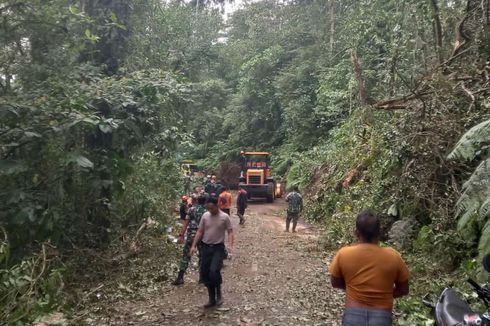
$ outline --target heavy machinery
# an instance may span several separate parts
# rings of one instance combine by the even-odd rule
[[[276,197],[276,189],[281,189],[277,186],[273,177],[271,176],[270,163],[271,154],[268,152],[250,152],[242,151],[240,159],[241,167],[239,182],[239,186],[243,187],[247,192],[249,198],[259,197],[260,198],[266,198],[268,202],[273,202]]]
[[[191,177],[192,176],[198,176],[196,175],[200,173],[200,170],[198,166],[191,160],[182,160],[181,163],[181,170],[183,175]]]

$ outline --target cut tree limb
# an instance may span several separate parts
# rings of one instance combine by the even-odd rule
[[[405,109],[409,107],[408,106],[407,102],[412,100],[419,99],[420,99],[425,96],[429,95],[433,93],[428,91],[428,92],[417,93],[415,94],[393,98],[381,101],[375,104],[375,108],[385,110],[401,109]]]
[[[468,108],[468,112],[470,112],[475,105],[475,101],[476,101],[474,94],[465,86],[464,81],[462,84],[461,82],[461,87],[466,94],[471,98],[471,103],[469,107]]]

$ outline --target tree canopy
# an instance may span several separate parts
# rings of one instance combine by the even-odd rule
[[[488,124],[490,109],[490,21],[488,0],[367,1],[269,0],[245,3],[225,20],[223,12],[224,1],[92,0],[3,0],[0,5],[0,227],[4,240],[0,244],[0,304],[7,308],[0,319],[20,324],[34,320],[35,314],[57,306],[55,298],[46,304],[25,297],[51,297],[49,290],[35,282],[9,283],[12,276],[30,272],[23,262],[36,263],[32,255],[50,245],[63,252],[73,248],[93,248],[103,250],[128,229],[152,216],[163,226],[171,223],[174,203],[183,190],[179,163],[183,158],[196,160],[210,171],[217,171],[223,162],[236,162],[241,150],[265,150],[273,152],[273,173],[286,178],[289,185],[299,185],[306,196],[308,219],[324,225],[327,249],[352,241],[350,229],[356,211],[369,206],[394,221],[412,218],[418,226],[407,250],[416,264],[431,259],[443,261],[445,271],[464,271],[468,261],[490,251]],[[406,315],[413,323],[420,317]],[[428,268],[419,277],[433,272]]]

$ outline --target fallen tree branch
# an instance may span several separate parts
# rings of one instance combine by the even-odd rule
[[[139,237],[143,230],[144,230],[154,225],[155,225],[156,221],[149,217],[148,217],[147,221],[142,224],[139,228],[134,238],[135,241],[137,241]]]
[[[46,269],[47,262],[46,247],[47,243],[46,242],[42,244],[41,256],[36,260],[36,262],[32,268],[31,275],[31,281],[29,289],[27,292],[27,296],[30,296],[33,292],[36,285],[43,275]],[[41,259],[41,269],[37,276],[34,279],[35,269]]]
[[[148,229],[156,224],[155,220],[150,217],[149,216],[145,222],[141,224],[132,240],[129,243],[129,247],[128,245],[129,252],[123,253],[116,256],[112,259],[112,262],[117,262],[115,261],[123,260],[140,252],[141,251],[141,247],[139,243],[139,238],[141,234],[142,234],[144,230]]]
[[[467,111],[469,113],[475,105],[475,97],[473,93],[465,86],[464,82],[462,82],[461,85],[461,87],[466,94],[471,98],[471,103]]]
[[[420,99],[425,96],[429,95],[433,93],[432,91],[426,91],[428,92],[417,93],[400,97],[384,100],[374,104],[375,108],[380,109],[386,110],[397,109],[404,109],[408,107],[407,102],[416,99]]]

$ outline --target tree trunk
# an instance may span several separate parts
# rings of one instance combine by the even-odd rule
[[[131,11],[131,5],[129,1],[125,0],[81,0],[81,7],[93,20],[94,34],[101,38],[94,46],[89,46],[87,50],[81,56],[81,61],[88,61],[93,60],[97,64],[105,66],[107,75],[111,75],[116,74],[123,60],[127,46],[127,42],[129,37],[129,18]],[[117,24],[124,26],[124,28],[113,26],[108,29],[107,25],[113,18],[113,14],[117,20]]]
[[[442,64],[444,60],[443,58],[442,47],[442,26],[440,18],[440,12],[437,0],[429,0],[430,2],[431,7],[433,16],[433,25],[435,41],[435,45],[436,51],[438,58],[439,63]]]
[[[357,81],[358,81],[358,87],[359,97],[361,105],[366,105],[367,103],[367,97],[366,92],[365,85],[362,74],[362,68],[359,62],[356,50],[353,50],[351,54],[351,59],[354,69]]]
[[[334,48],[334,43],[335,37],[334,39],[335,33],[335,0],[330,0],[330,4],[329,8],[330,12],[330,40],[329,44],[330,50],[330,55],[333,56]]]

